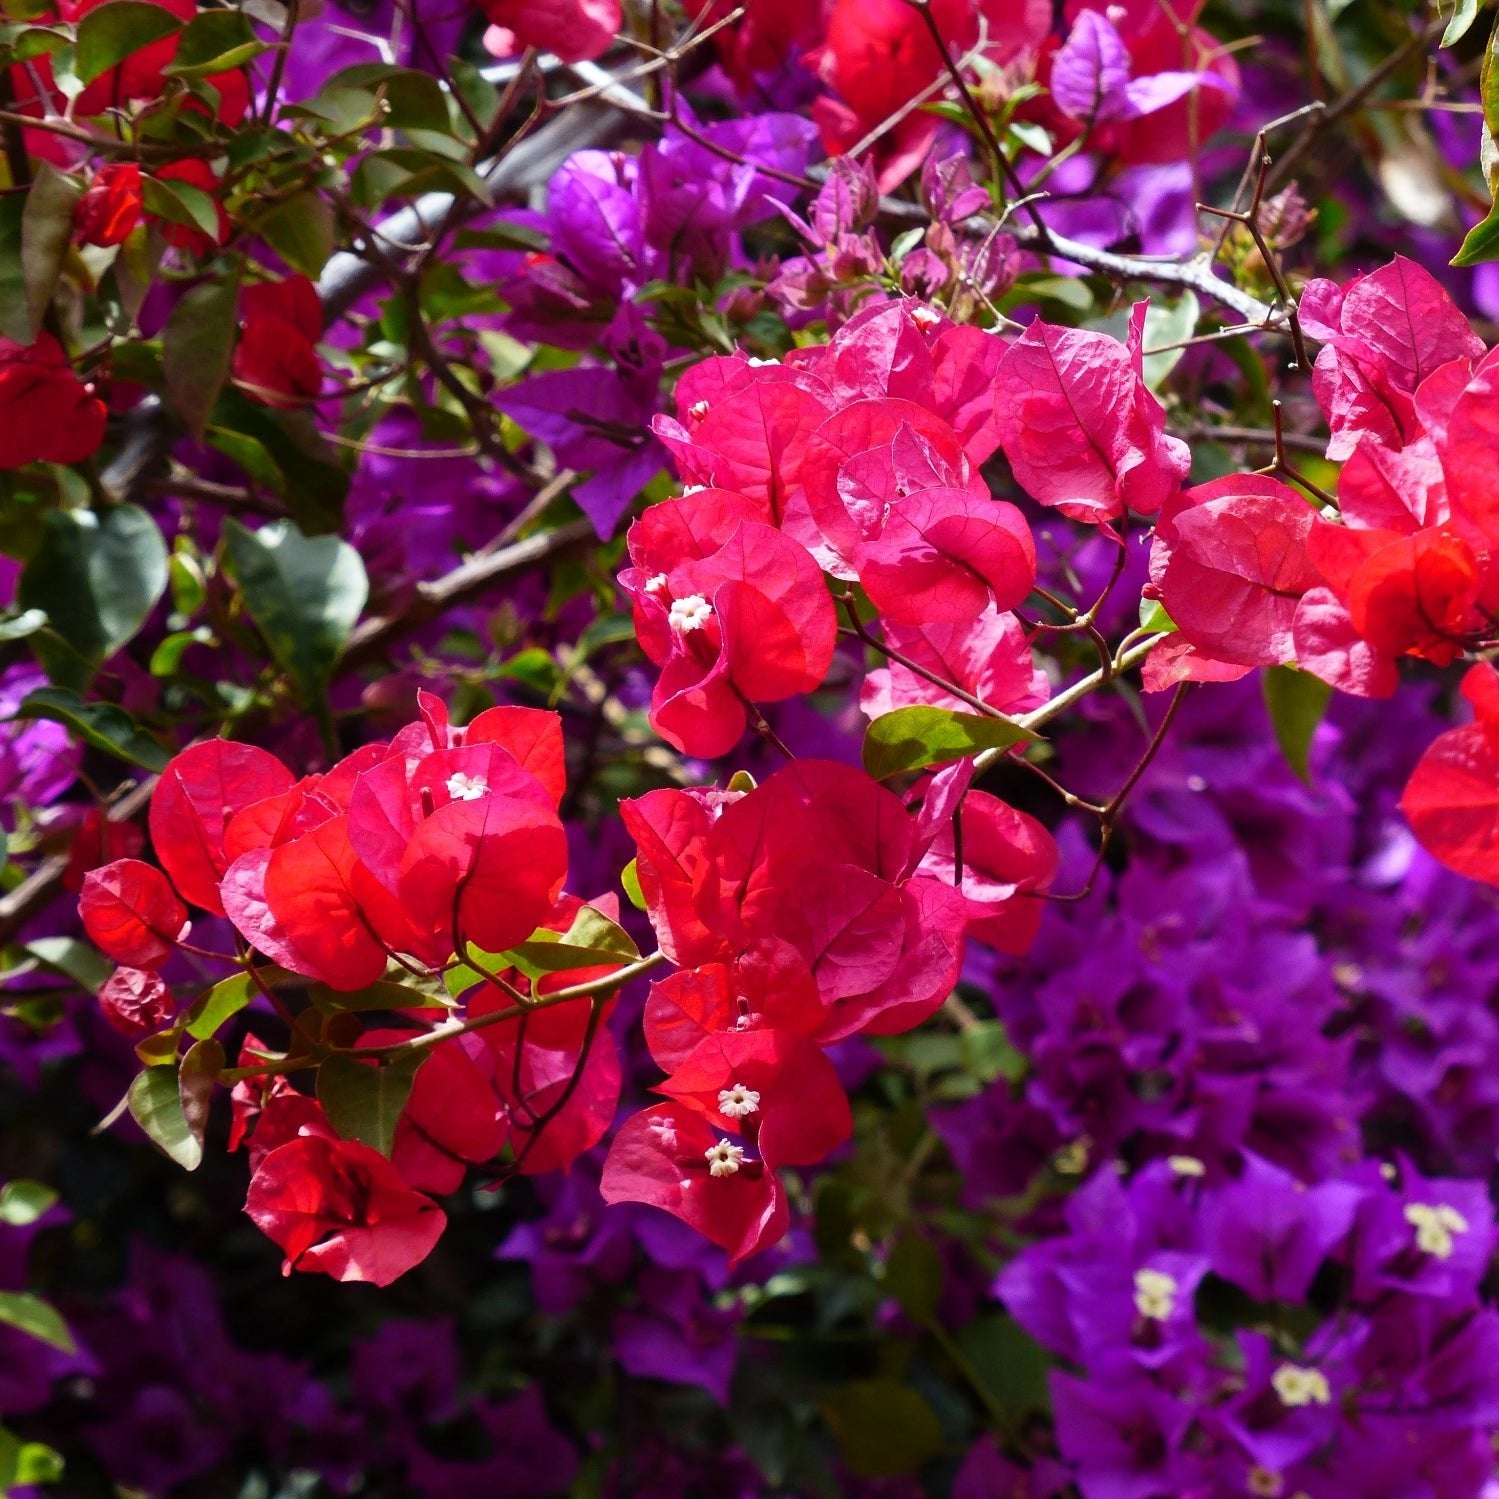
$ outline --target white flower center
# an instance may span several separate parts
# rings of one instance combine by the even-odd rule
[[[1416,1230],[1416,1242],[1420,1250],[1442,1261],[1450,1258],[1454,1250],[1456,1236],[1467,1232],[1470,1226],[1465,1216],[1447,1204],[1409,1203],[1404,1208],[1404,1217]]]
[[[779,365],[780,361],[775,358],[768,358],[748,357],[747,362],[748,366],[753,367],[762,367]]]
[[[758,1111],[760,1103],[761,1095],[759,1091],[748,1088],[741,1083],[734,1082],[729,1089],[720,1090],[718,1097],[718,1108],[720,1113],[731,1118],[742,1118]]]
[[[667,576],[663,573],[658,573],[648,578],[644,584],[644,590],[649,594],[655,594],[667,586]]]
[[[705,400],[698,400],[689,409],[689,415],[695,420],[700,421],[708,415],[710,410],[709,403]]]
[[[726,1140],[722,1140],[704,1152],[705,1159],[709,1162],[710,1174],[715,1178],[734,1174],[738,1172],[744,1159],[745,1149]]]
[[[1205,1175],[1206,1168],[1203,1162],[1196,1157],[1184,1155],[1176,1155],[1168,1158],[1168,1167],[1179,1177],[1199,1178]]]
[[[696,493],[702,492],[707,486],[699,484],[688,484],[683,486],[682,491],[682,497],[687,497]]]
[[[470,801],[484,796],[488,790],[487,779],[481,775],[471,776],[458,772],[448,778],[446,785],[450,797],[454,800]]]
[[[912,319],[920,328],[929,329],[939,324],[941,320],[940,314],[923,304],[912,309],[911,314]]]
[[[1302,1407],[1314,1404],[1327,1406],[1331,1399],[1330,1386],[1324,1374],[1318,1370],[1287,1363],[1280,1366],[1271,1377],[1272,1388],[1286,1407]]]
[[[713,613],[713,608],[706,599],[699,595],[693,594],[676,600],[672,603],[669,613],[669,624],[674,630],[685,633],[702,628]]]
[[[1179,1288],[1177,1280],[1169,1274],[1149,1269],[1139,1269],[1134,1275],[1134,1301],[1137,1310],[1142,1317],[1156,1321],[1165,1321],[1171,1316],[1176,1304],[1176,1294]]]

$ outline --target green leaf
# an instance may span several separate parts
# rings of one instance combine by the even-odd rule
[[[1479,12],[1479,0],[1457,0],[1453,13],[1444,31],[1440,44],[1444,48],[1451,47],[1465,35],[1477,19]],[[1446,8],[1439,2],[1439,11]]]
[[[248,610],[276,661],[287,673],[307,703],[319,699],[341,651],[368,597],[368,584],[362,560],[355,549],[336,537],[307,538],[291,521],[280,521],[253,533],[231,518],[224,523],[223,537],[228,559]]]
[[[1013,1084],[1021,1080],[1029,1067],[1025,1056],[1013,1046],[1004,1023],[996,1020],[979,1022],[962,1030],[959,1037],[964,1064],[967,1070],[987,1085],[1001,1078]]]
[[[415,1074],[426,1054],[421,1052],[384,1063],[365,1062],[337,1054],[327,1058],[318,1069],[317,1096],[332,1127],[342,1138],[360,1141],[389,1157],[397,1124],[411,1092]]]
[[[182,29],[182,22],[165,7],[138,0],[111,0],[105,4],[85,13],[78,24],[75,54],[74,71],[80,81],[87,84],[135,52]]]
[[[23,1442],[6,1428],[0,1426],[0,1495],[8,1494],[13,1488],[30,1487],[54,1483],[60,1479],[64,1470],[64,1460],[56,1450],[39,1442]]]
[[[904,1234],[892,1249],[885,1264],[884,1285],[908,1316],[920,1323],[929,1322],[936,1315],[943,1291],[944,1269],[940,1255],[930,1240],[915,1232]]]
[[[25,346],[33,341],[30,313],[23,270],[22,243],[22,223],[27,195],[23,193],[0,195],[0,336]]]
[[[1454,266],[1470,266],[1499,260],[1499,204],[1496,204],[1485,219],[1468,231],[1459,250],[1450,263]]]
[[[409,984],[386,980],[380,980],[358,991],[337,991],[320,984],[308,986],[308,996],[315,1008],[324,1013],[387,1011],[393,1012],[419,1008],[443,1007],[443,1002],[436,994],[428,993]]]
[[[247,973],[238,973],[218,982],[197,1000],[187,1012],[186,1033],[195,1040],[200,1041],[213,1037],[220,1027],[247,1006],[251,998],[260,991]]]
[[[130,1113],[154,1145],[177,1164],[190,1172],[202,1164],[203,1142],[194,1132],[184,1112],[176,1067],[164,1066],[146,1067],[131,1084],[126,1097]]]
[[[1176,632],[1178,628],[1167,612],[1163,604],[1158,600],[1141,598],[1138,614],[1140,629],[1152,634],[1162,634]]]
[[[75,207],[83,191],[78,184],[45,161],[38,163],[32,184],[26,194],[21,223],[22,274],[29,324],[28,344],[34,341],[41,329],[71,244]]]
[[[1050,1361],[1044,1349],[1012,1319],[998,1312],[982,1314],[964,1326],[956,1338],[974,1373],[991,1396],[991,1405],[1008,1417],[1008,1435],[1015,1436],[1039,1414],[1050,1411],[1050,1394],[1047,1373]]]
[[[314,191],[305,191],[284,199],[251,226],[292,268],[314,279],[319,276],[333,252],[336,240],[336,224],[333,207],[322,195]]]
[[[148,177],[142,179],[142,199],[145,209],[152,217],[199,231],[213,239],[218,238],[219,222],[214,198],[207,190],[189,182]]]
[[[914,1389],[891,1378],[878,1378],[854,1381],[833,1391],[824,1402],[823,1413],[837,1440],[843,1460],[855,1473],[868,1477],[897,1477],[910,1474],[943,1448],[943,1432],[934,1410]]]
[[[382,63],[366,63],[342,69],[324,84],[324,92],[329,94],[351,90],[363,92],[373,98],[377,91],[386,103],[382,122],[396,129],[425,131],[443,134],[452,132],[451,117],[444,92],[434,78],[423,72]],[[313,109],[320,108],[321,94],[311,101]]]
[[[95,994],[112,972],[114,966],[88,943],[75,938],[58,936],[36,938],[24,944],[24,950],[39,963],[70,978],[82,988]]]
[[[197,1041],[183,1057],[177,1077],[179,1100],[185,1121],[192,1136],[201,1144],[205,1136],[209,1113],[217,1079],[226,1064],[225,1049],[217,1039],[209,1038]]]
[[[1292,667],[1276,666],[1264,671],[1262,678],[1264,698],[1277,741],[1289,765],[1302,781],[1310,784],[1308,757],[1315,732],[1323,717],[1331,694],[1331,686],[1310,673]]]
[[[51,1305],[36,1295],[26,1292],[0,1291],[0,1322],[16,1328],[64,1352],[75,1352],[76,1345],[64,1320]]]
[[[174,307],[165,326],[162,339],[162,362],[168,397],[173,408],[194,437],[201,437],[229,371],[236,326],[237,281],[230,279],[205,282],[191,288]]]
[[[928,705],[918,705],[897,709],[874,720],[866,732],[862,753],[864,767],[873,778],[883,779],[900,772],[952,761],[992,748],[1003,748],[1025,741],[1035,741],[1039,736],[1009,719],[956,711]]]
[[[220,73],[238,67],[268,49],[257,37],[248,17],[239,9],[221,9],[199,12],[183,31],[171,64],[162,69],[165,76],[197,77]]]
[[[0,620],[0,643],[6,643],[26,638],[45,627],[48,622],[45,612],[38,609],[27,609],[18,614]]]
[[[584,906],[579,910],[567,932],[557,933],[546,928],[539,928],[529,940],[507,951],[501,961],[519,969],[530,978],[573,969],[626,964],[637,960],[641,955],[627,932],[592,907]]]
[[[99,515],[91,511],[49,512],[44,518],[41,544],[22,572],[16,598],[23,609],[40,609],[48,615],[49,630],[34,637],[33,648],[54,683],[78,689],[85,687],[99,664],[133,638],[167,588],[167,548],[155,521],[142,508],[124,504]]]
[[[170,753],[152,736],[138,726],[126,711],[112,704],[81,700],[76,693],[64,688],[43,688],[31,692],[15,711],[14,718],[28,720],[49,720],[63,724],[88,744],[153,773],[160,773],[170,758]]]
[[[632,905],[637,909],[643,911],[647,909],[647,904],[640,881],[637,859],[631,859],[621,872],[621,885]]]
[[[0,1222],[13,1227],[29,1226],[46,1213],[57,1200],[58,1194],[51,1188],[41,1183],[25,1179],[15,1179],[0,1187]]]

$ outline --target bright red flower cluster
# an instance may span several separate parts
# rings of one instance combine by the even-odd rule
[[[670,1075],[658,1089],[672,1101],[645,1111],[622,1128],[611,1149],[601,1186],[607,1201],[643,1201],[675,1213],[739,1259],[775,1242],[785,1230],[787,1210],[777,1168],[814,1163],[848,1137],[848,1103],[821,1046],[852,1034],[891,1035],[921,1024],[943,1003],[958,977],[966,930],[1008,948],[1028,944],[1041,904],[1033,897],[1055,874],[1057,851],[1043,828],[993,798],[970,792],[962,814],[977,846],[955,883],[951,817],[972,773],[965,765],[930,780],[919,814],[863,773],[832,762],[800,760],[746,792],[656,791],[620,807],[637,847],[638,879],[660,946],[681,970],[651,985],[644,1028],[653,1057]]]

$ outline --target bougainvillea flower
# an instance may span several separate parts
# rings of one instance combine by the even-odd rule
[[[1000,443],[1021,487],[1034,499],[1078,521],[1108,522],[1129,510],[1152,515],[1180,488],[1191,463],[1185,443],[1164,433],[1165,412],[1141,378],[1142,303],[1132,317],[1128,346],[1101,332],[1056,327],[1037,320],[1010,346],[995,380],[995,411]]]
[[[163,771],[150,801],[149,824],[153,850],[184,900],[214,914],[224,914],[218,886],[231,860],[225,850],[225,831],[232,815],[252,804],[289,791],[295,781],[290,771],[271,754],[254,746],[214,738],[191,747],[174,757]]]
[[[112,162],[99,166],[75,207],[75,236],[81,243],[104,247],[122,244],[141,222],[144,211],[140,165],[133,162]]]
[[[78,906],[88,935],[98,948],[119,963],[138,968],[157,970],[188,931],[188,912],[166,877],[158,868],[135,859],[121,859],[91,873],[85,878]]]
[[[1299,316],[1306,333],[1324,343],[1314,365],[1313,387],[1332,434],[1327,452],[1330,459],[1348,458],[1366,433],[1385,446],[1398,449],[1421,436],[1413,395],[1426,378],[1451,361],[1478,359],[1484,347],[1448,293],[1422,266],[1397,255],[1388,265],[1340,286],[1328,280],[1308,281],[1300,300]]]
[[[977,614],[963,621],[907,625],[886,619],[880,626],[886,644],[901,656],[1004,713],[1023,712],[1045,703],[1051,691],[1048,677],[1035,663],[1029,640],[1014,614],[998,612],[991,602]],[[870,719],[905,706],[924,704],[971,712],[971,706],[893,657],[887,664],[869,672],[860,695],[860,707]]]
[[[1400,450],[1389,449],[1369,436],[1363,436],[1338,476],[1338,500],[1341,519],[1350,527],[1410,532],[1444,523],[1448,517],[1446,482],[1434,443],[1425,437]]]
[[[768,1028],[787,1034],[814,1036],[824,1024],[824,1006],[814,978],[797,949],[773,936],[753,941],[730,960],[682,969],[651,984],[643,1019],[643,1031],[653,1059],[667,1072],[676,1069],[707,1037],[726,1032],[743,1033]]]
[[[1423,846],[1443,864],[1472,879],[1499,886],[1499,672],[1489,663],[1472,666],[1463,683],[1463,692],[1478,714],[1476,722],[1443,732],[1426,750],[1405,787],[1400,806]]]
[[[836,617],[822,574],[804,547],[770,526],[751,521],[738,522],[715,550],[707,550],[730,521],[696,495],[671,507],[692,550],[671,565],[659,541],[666,517],[631,530],[631,556],[636,565],[620,575],[621,585],[631,597],[641,646],[662,669],[653,694],[651,723],[664,738],[686,753],[704,757],[726,753],[742,737],[747,723],[747,704],[776,701],[815,690],[826,674],[836,643]]]
[[[966,905],[959,890],[913,870],[919,855],[914,820],[895,796],[861,771],[829,762],[800,760],[724,806],[715,818],[683,792],[661,792],[622,807],[639,847],[638,869],[659,940],[690,966],[729,959],[756,939],[771,937],[793,944],[813,974],[827,1013],[819,1035],[825,1041],[854,1033],[893,1034],[932,1014],[951,990],[961,961]],[[662,828],[673,831],[672,843],[658,840]]]
[[[982,791],[968,791],[961,804],[962,860],[960,888],[968,907],[968,935],[1009,954],[1024,954],[1033,942],[1046,903],[1037,896],[1049,888],[1059,868],[1059,852],[1050,833],[1035,818]],[[920,870],[952,883],[957,877],[953,821],[948,818],[920,862]]]
[[[715,1129],[704,1116],[677,1104],[663,1104],[641,1112],[626,1122],[612,1141],[599,1188],[606,1203],[637,1202],[665,1209],[728,1251],[731,1265],[779,1241],[788,1226],[789,1210],[776,1172]]]
[[[1499,360],[1492,351],[1479,362],[1471,380],[1463,384],[1446,413],[1440,448],[1454,523],[1460,531],[1490,552],[1499,551],[1499,415]]]
[[[1294,660],[1292,626],[1299,598],[1323,579],[1308,557],[1307,542],[1317,516],[1309,504],[1287,486],[1266,476],[1234,474],[1182,493],[1162,514],[1152,548],[1149,596],[1159,598],[1187,641],[1216,659],[1251,666],[1273,665]]]
[[[1475,609],[1480,589],[1480,564],[1466,543],[1443,528],[1428,528],[1411,536],[1398,538],[1374,552],[1353,572],[1348,589],[1349,616],[1357,633],[1377,649],[1392,655],[1413,654],[1445,666],[1463,650],[1463,638],[1483,624]]]
[[[315,347],[323,332],[323,312],[315,287],[305,276],[295,275],[278,282],[257,283],[244,289],[240,298],[241,330],[231,363],[231,379],[254,399],[268,406],[293,409],[315,399],[322,385],[322,369]]]
[[[704,1038],[655,1090],[701,1115],[718,1130],[752,1137],[763,1160],[771,1167],[814,1164],[851,1136],[852,1113],[834,1067],[820,1047],[805,1037],[770,1029],[723,1032]]]
[[[137,1040],[165,1026],[176,1012],[176,1004],[168,988],[157,973],[130,967],[120,967],[101,985],[98,996],[102,1013],[111,1027],[132,1040]]]
[[[391,1159],[403,1181],[414,1189],[439,1197],[458,1190],[468,1167],[490,1161],[503,1148],[509,1132],[507,1118],[493,1087],[489,1052],[477,1034],[457,1037],[430,1048],[418,1068],[395,1131]],[[392,1045],[411,1038],[411,1032],[379,1029],[365,1033],[361,1043],[367,1046]]]
[[[607,50],[621,26],[620,0],[482,0],[482,10],[500,34],[492,38],[492,49],[499,55],[509,55],[533,47],[555,53],[562,61],[571,63],[596,58]]]
[[[45,331],[28,347],[0,338],[0,469],[14,469],[33,462],[78,463],[90,456],[103,440],[106,408],[87,385],[74,372],[59,342]]]
[[[246,1201],[247,1216],[285,1253],[284,1274],[296,1269],[327,1274],[340,1281],[365,1281],[384,1287],[427,1257],[446,1226],[446,1215],[427,1197],[409,1188],[390,1161],[365,1144],[317,1135],[301,1135],[265,1155],[252,1179]]]
[[[88,873],[116,859],[137,857],[144,847],[145,837],[137,825],[112,818],[96,804],[85,811],[69,850],[68,863],[62,878],[63,889],[78,895]]]

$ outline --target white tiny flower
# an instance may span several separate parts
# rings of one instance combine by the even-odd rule
[[[675,630],[685,633],[702,628],[713,613],[713,607],[700,595],[692,594],[676,600],[672,603],[669,613],[669,624]]]
[[[682,493],[682,497],[686,497],[696,493],[702,492],[707,486],[699,484],[688,484],[683,486]]]
[[[705,1158],[709,1162],[710,1173],[714,1178],[735,1174],[740,1169],[745,1153],[744,1148],[733,1144],[727,1140],[722,1140],[704,1152]]]
[[[921,329],[930,329],[940,324],[941,316],[933,309],[924,305],[918,305],[911,310],[911,318]]]
[[[1168,1158],[1168,1167],[1177,1175],[1182,1177],[1199,1178],[1205,1175],[1206,1168],[1203,1162],[1196,1157],[1185,1155],[1175,1155]]]
[[[748,357],[747,362],[748,366],[753,367],[762,367],[779,365],[780,361],[775,358],[768,358]]]
[[[1330,1386],[1324,1374],[1318,1370],[1287,1363],[1275,1370],[1271,1381],[1273,1389],[1283,1404],[1289,1407],[1302,1407],[1314,1404],[1327,1405],[1331,1400]]]
[[[1139,1314],[1148,1320],[1161,1321],[1168,1320],[1174,1311],[1179,1285],[1176,1278],[1166,1273],[1145,1268],[1136,1271],[1134,1278],[1134,1303]]]
[[[720,1113],[731,1118],[742,1118],[758,1111],[761,1097],[760,1092],[746,1087],[743,1083],[734,1082],[730,1088],[721,1090],[718,1095],[718,1108]]]
[[[658,1118],[650,1121],[649,1126],[650,1131],[656,1136],[661,1150],[674,1151],[677,1147],[677,1132],[674,1121],[670,1119]]]
[[[698,400],[689,409],[689,414],[695,421],[700,421],[708,415],[711,408],[706,400]]]
[[[454,800],[470,801],[484,796],[488,790],[488,783],[484,776],[469,776],[460,771],[448,778],[446,784],[449,795]]]
[[[1410,1203],[1404,1207],[1404,1217],[1416,1230],[1416,1243],[1421,1251],[1441,1260],[1450,1259],[1455,1247],[1455,1237],[1468,1231],[1470,1225],[1462,1214],[1447,1204]]]
[[[646,593],[655,594],[667,586],[667,576],[663,573],[658,573],[648,578],[643,585]]]

